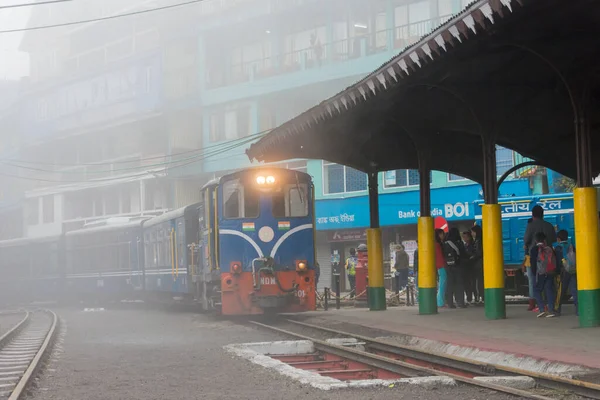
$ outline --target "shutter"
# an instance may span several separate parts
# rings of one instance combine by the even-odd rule
[[[325,287],[331,288],[332,284],[331,252],[331,247],[327,240],[327,236],[325,232],[317,232],[316,237],[316,259],[320,266],[321,271],[318,285],[317,290],[321,293]]]

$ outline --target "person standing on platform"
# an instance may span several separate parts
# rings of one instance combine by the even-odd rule
[[[537,318],[552,318],[556,316],[555,309],[555,289],[554,280],[557,269],[557,260],[553,248],[547,244],[546,235],[542,232],[537,232],[534,237],[535,242],[535,246],[531,248],[530,252],[531,268],[535,268],[536,283],[534,287],[534,292],[539,312]],[[546,305],[548,308],[548,312],[546,312]],[[542,292],[545,296],[545,301],[543,297]]]
[[[464,279],[464,262],[465,252],[458,229],[454,227],[449,230],[447,239],[443,246],[446,263],[447,287],[447,303],[450,308],[466,308],[463,283]]]
[[[350,298],[354,298],[356,294],[356,268],[358,261],[356,254],[356,250],[352,247],[349,251],[350,255],[346,261],[345,269],[347,270],[348,278],[350,285],[351,290],[350,294]]]
[[[418,294],[418,243],[417,245],[417,249],[415,249],[413,256],[413,274],[415,282],[415,289],[417,292]]]
[[[474,225],[471,229],[471,233],[474,239],[473,248],[473,255],[471,259],[473,263],[474,272],[475,278],[475,283],[476,297],[474,300],[475,303],[483,303],[484,301],[483,260],[483,243],[482,230],[480,225]]]
[[[396,283],[396,294],[399,295],[400,290],[408,285],[409,263],[409,257],[405,250],[404,245],[397,245],[395,251],[395,262],[394,267],[395,271],[394,275]]]
[[[442,229],[435,229],[435,261],[438,274],[438,283],[437,304],[439,308],[446,307],[446,283],[447,279],[445,266],[446,267],[444,255],[443,250],[443,245],[445,234]]]
[[[556,232],[554,226],[548,222],[544,220],[544,209],[539,205],[537,205],[532,208],[532,217],[531,221],[527,226],[524,238],[524,245],[526,254],[530,254],[532,248],[536,246],[535,238],[535,234],[539,232],[544,233],[546,240],[546,244],[551,247],[556,243]],[[532,282],[532,290],[530,292],[535,291],[535,283],[537,280],[537,276],[530,271],[528,274],[528,278],[533,278],[529,281]],[[530,261],[531,265],[535,267],[534,263]],[[529,306],[531,309],[531,302]],[[534,307],[533,311],[536,311]],[[543,309],[538,311],[544,311]]]
[[[474,243],[472,235],[470,231],[464,231],[462,234],[463,242],[465,250],[464,265],[464,286],[466,295],[467,303],[473,304],[476,302],[473,300],[477,298],[475,286],[476,282],[475,271],[473,260],[474,250]]]
[[[562,288],[559,294],[557,313],[560,315],[562,310],[562,305],[567,297],[567,291],[572,296],[575,307],[576,315],[578,315],[577,279],[576,270],[576,257],[575,248],[571,242],[569,242],[568,233],[566,230],[560,230],[557,234],[558,242],[554,249],[555,251],[556,257],[561,267],[561,278]]]
[[[531,268],[530,252],[528,247],[525,245],[525,257],[523,263],[523,272],[526,273],[527,278],[528,282],[528,290],[529,300],[528,311],[537,311],[536,303],[534,295],[535,277],[534,269]],[[531,217],[528,221],[528,227],[533,220]]]

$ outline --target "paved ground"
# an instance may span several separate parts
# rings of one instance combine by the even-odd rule
[[[237,400],[272,399],[288,400],[292,398],[345,400],[424,399],[448,400],[455,399],[479,399],[502,400],[510,397],[483,390],[467,387],[428,389],[404,386],[400,387],[324,392],[305,386],[226,353],[221,346],[233,343],[282,339],[271,334],[235,323],[195,314],[156,311],[116,310],[91,312],[69,309],[56,309],[64,322],[64,336],[58,344],[58,350],[38,381],[38,387],[30,397],[36,399],[85,400],[108,399],[233,399]]]
[[[483,307],[470,307],[466,309],[441,309],[438,315],[422,316],[418,314],[418,307],[391,307],[385,312],[371,312],[366,309],[356,309],[350,308],[301,314],[303,318],[314,318],[323,319],[336,323],[350,323],[380,330],[388,331],[487,350],[513,353],[591,367],[600,369],[600,341],[598,337],[600,330],[596,328],[582,329],[578,327],[578,322],[573,305],[563,305],[563,317],[548,319],[537,319],[535,313],[526,311],[526,305],[508,305],[507,310],[507,319],[491,321],[485,319]]]

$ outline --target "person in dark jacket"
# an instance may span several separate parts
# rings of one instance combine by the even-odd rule
[[[544,210],[541,206],[537,205],[532,208],[532,218],[531,223],[528,223],[524,238],[524,243],[526,254],[529,254],[529,250],[536,245],[535,240],[535,233],[541,232],[545,234],[547,246],[552,246],[557,240],[556,232],[554,226],[550,223],[544,220]]]
[[[408,282],[409,268],[409,258],[407,254],[403,245],[397,245],[395,253],[395,266],[394,264],[395,273],[394,275],[396,283],[396,294],[398,294],[401,289],[407,286]]]
[[[448,280],[446,295],[449,308],[456,308],[454,301],[459,308],[466,308],[463,283],[464,279],[464,264],[466,254],[458,228],[450,228],[446,241],[444,244],[444,253],[446,256],[446,260]]]
[[[475,297],[474,302],[479,303],[483,303],[484,299],[483,264],[483,243],[482,230],[480,225],[474,225],[471,229],[471,233],[473,237],[474,241],[473,246],[473,254],[471,257],[473,264],[475,279],[476,299]]]
[[[467,300],[467,304],[468,303],[474,304],[474,300],[476,297],[476,291],[475,287],[476,279],[475,271],[472,258],[474,254],[474,243],[473,238],[471,232],[467,230],[462,233],[462,238],[465,250],[464,271],[464,286]]]
[[[418,248],[414,251],[413,258],[413,271],[415,282],[415,288],[418,292]]]
[[[318,285],[318,284],[320,276],[320,265],[317,261],[315,264],[315,289]]]

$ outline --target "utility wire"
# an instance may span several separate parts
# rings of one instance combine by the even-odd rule
[[[38,30],[76,25],[94,22],[109,20],[124,17],[142,14],[152,12],[184,6],[202,2],[206,0],[191,0],[186,2],[170,5],[157,7],[150,9],[141,10],[132,12],[119,14],[91,19],[75,21],[63,23],[46,25],[23,28],[7,30],[1,30],[0,34],[9,33],[28,31]]]
[[[120,177],[116,177],[87,180],[58,180],[21,176],[0,172],[0,176],[2,176],[17,179],[43,182],[69,184],[72,183],[98,183],[116,181],[127,179],[131,179],[131,181],[135,181],[138,177],[145,176],[152,171],[143,171],[136,175]],[[222,154],[228,151],[244,145],[254,140],[254,138],[246,138],[245,141],[231,145],[222,149],[216,150],[204,155],[201,157],[185,163],[166,168],[167,170],[171,170],[193,164],[197,162],[205,160],[217,155]],[[130,181],[124,181],[120,183],[126,183]]]
[[[247,136],[222,142],[196,149],[179,152],[168,155],[147,157],[134,160],[119,160],[111,162],[85,163],[78,163],[74,164],[70,163],[61,163],[43,162],[31,161],[16,159],[0,159],[0,163],[26,164],[43,166],[44,165],[51,166],[66,167],[89,166],[97,166],[117,164],[128,164],[136,162],[141,162],[150,160],[163,159],[166,157],[175,157],[195,153],[200,153],[207,149],[217,148],[227,144],[239,141],[244,141],[250,138],[258,138],[263,136],[273,129],[267,129]],[[18,167],[22,165],[14,165]]]
[[[61,3],[73,1],[71,0],[48,0],[46,1],[42,1],[30,3],[15,4],[13,5],[0,6],[0,9],[4,9],[15,8],[31,6],[41,5],[57,3]]]

